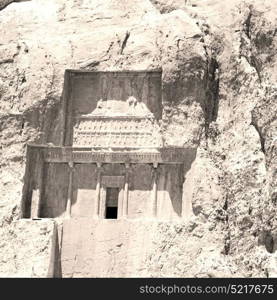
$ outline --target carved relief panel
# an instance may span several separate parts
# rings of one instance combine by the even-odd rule
[[[143,103],[153,115],[156,120],[160,119],[162,115],[161,71],[145,72],[141,71],[135,72],[82,72],[72,71],[70,73],[68,86],[70,86],[65,103],[64,140],[64,145],[81,144],[85,146],[91,144],[91,132],[95,132],[93,123],[82,120],[79,124],[79,117],[82,115],[89,115],[97,108],[97,104],[100,99],[104,101],[109,100],[114,100],[126,102],[130,97],[134,97],[138,103]],[[130,131],[125,125],[116,123],[112,124],[102,122],[103,128],[97,128],[97,132],[108,132],[107,127],[116,126],[115,130],[120,132],[120,125],[123,130]],[[118,143],[124,146],[124,139]],[[98,140],[96,144],[102,144],[102,141]],[[96,132],[96,140],[98,134]],[[116,137],[115,141],[119,141]],[[111,140],[114,139],[112,135]]]

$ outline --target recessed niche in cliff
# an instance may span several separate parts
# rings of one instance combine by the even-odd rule
[[[266,250],[270,253],[271,253],[275,252],[276,248],[275,250],[275,244],[273,236],[269,233],[267,233],[265,237],[265,244]]]
[[[22,202],[22,216],[29,218],[55,218],[64,216],[83,217],[99,216],[109,219],[116,219],[120,216],[127,215],[131,218],[137,218],[148,215],[151,207],[152,215],[164,218],[181,217],[183,212],[183,193],[184,169],[188,170],[195,157],[195,148],[165,147],[158,121],[162,118],[162,74],[160,70],[154,71],[87,72],[70,70],[65,73],[64,88],[61,103],[51,103],[49,110],[44,106],[42,119],[32,110],[28,119],[35,118],[33,122],[40,126],[44,139],[40,139],[45,143],[28,145]],[[153,200],[154,204],[149,203]]]
[[[277,247],[277,241],[276,243],[277,237],[275,235],[270,232],[266,231],[268,232],[264,232],[261,234],[259,243],[264,245],[268,253],[274,253],[276,251]]]

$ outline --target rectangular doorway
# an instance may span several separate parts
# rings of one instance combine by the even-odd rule
[[[118,215],[118,204],[119,192],[119,188],[111,187],[107,187],[106,190],[106,207],[105,218],[108,219],[117,219]]]

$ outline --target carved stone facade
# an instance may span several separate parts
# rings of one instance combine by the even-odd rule
[[[62,134],[62,145],[51,146],[39,145],[28,145],[26,176],[22,204],[22,217],[58,217],[75,218],[87,216],[93,218],[106,218],[107,206],[108,202],[112,203],[110,208],[111,212],[117,203],[116,218],[159,217],[182,217],[183,197],[183,172],[185,164],[190,160],[193,149],[174,148],[164,147],[162,134],[159,124],[160,111],[153,109],[161,107],[160,85],[161,77],[161,72],[97,72],[86,73],[69,71],[65,76],[69,82],[65,82],[65,86],[73,86],[70,91],[65,91],[61,112],[65,128]],[[99,99],[89,93],[90,89],[85,87],[83,81],[93,83],[99,83],[101,87],[93,85]],[[172,186],[176,186],[177,190],[173,191]],[[67,145],[71,138],[73,143]],[[153,89],[153,82],[157,83]],[[123,98],[118,100],[119,94]]]
[[[22,202],[22,218],[61,218],[67,224],[64,228],[71,228],[71,223],[77,224],[86,220],[105,224],[105,219],[112,219],[116,222],[138,219],[166,220],[183,218],[185,209],[190,206],[186,203],[186,194],[183,189],[184,175],[195,155],[195,149],[164,147],[160,121],[162,103],[161,90],[161,72],[96,72],[86,73],[67,71],[65,78],[65,91],[60,113],[62,122],[57,128],[62,128],[60,135],[60,144],[52,145],[28,145],[26,170]],[[68,270],[67,260],[61,257],[62,269]],[[64,250],[64,256],[71,255]]]

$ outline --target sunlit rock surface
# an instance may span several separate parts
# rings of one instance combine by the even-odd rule
[[[162,68],[163,100],[162,126],[166,144],[173,146],[192,146],[197,148],[197,155],[185,179],[184,186],[191,203],[193,213],[181,222],[153,222],[150,236],[146,235],[150,247],[141,248],[143,253],[136,252],[135,244],[128,243],[126,252],[135,253],[137,260],[144,259],[144,267],[127,265],[127,273],[119,267],[116,271],[99,270],[97,276],[133,276],[258,277],[277,276],[277,226],[276,216],[277,194],[276,113],[277,79],[276,49],[277,45],[276,28],[277,4],[269,0],[203,1],[155,0],[112,0],[108,1],[90,0],[54,0],[0,1],[0,198],[1,248],[0,276],[35,277],[60,276],[59,271],[48,272],[51,257],[49,245],[56,239],[57,232],[47,227],[47,234],[30,221],[18,222],[25,164],[25,148],[27,142],[47,143],[50,139],[62,94],[65,69],[100,70],[149,70]],[[141,239],[148,224],[142,222],[134,227]],[[30,256],[26,262],[25,257],[29,250],[40,253],[46,247],[41,254],[34,253],[33,261]],[[78,272],[67,271],[66,276],[87,276]],[[13,245],[25,241],[14,255]],[[103,248],[111,253],[119,250],[119,246],[111,244],[112,250]],[[18,241],[12,239],[16,234]],[[128,235],[124,241],[129,241]]]

